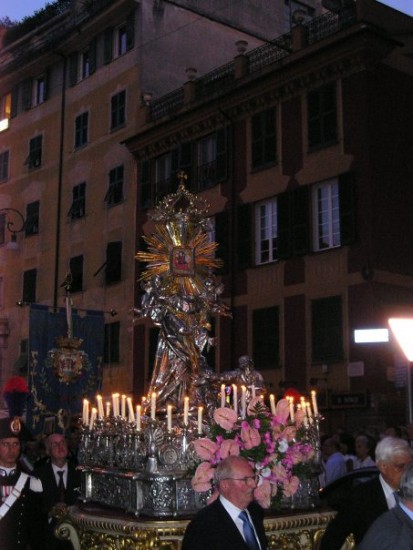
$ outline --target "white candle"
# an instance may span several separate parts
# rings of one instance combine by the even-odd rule
[[[308,419],[306,415],[305,417],[304,415],[303,420],[304,427],[308,427]]]
[[[184,401],[184,424],[185,426],[188,425],[189,406],[189,397],[187,396],[185,396]]]
[[[102,420],[104,416],[104,412],[102,396],[101,395],[97,395],[96,398],[97,402],[98,416],[99,420]]]
[[[241,417],[244,418],[245,418],[246,414],[246,387],[247,386],[243,385],[241,387]]]
[[[221,407],[224,408],[225,406],[226,401],[225,396],[225,384],[222,384],[221,387]]]
[[[167,429],[168,433],[171,433],[172,429],[172,405],[167,405]]]
[[[108,400],[106,403],[106,417],[109,417],[110,415],[111,408],[111,404]]]
[[[272,415],[274,415],[275,417],[276,411],[275,402],[275,398],[274,394],[270,394],[270,407]]]
[[[235,413],[238,414],[238,398],[237,387],[234,383],[232,386],[233,392],[233,408]]]
[[[91,413],[89,426],[89,430],[91,430],[93,429],[95,420],[96,420],[97,410],[96,408],[92,408]]]
[[[136,427],[137,431],[140,431],[141,429],[141,405],[137,405],[136,408]]]
[[[131,397],[127,397],[128,413],[128,420],[129,422],[133,422],[134,420],[134,414],[132,402],[132,398]]]
[[[252,397],[253,399],[256,398],[256,390],[255,385],[254,383],[251,387],[252,393]]]
[[[200,406],[198,408],[198,434],[201,435],[202,433],[202,424],[203,408],[204,407]]]
[[[317,400],[316,391],[314,390],[311,391],[311,396],[313,408],[314,414],[316,416],[319,414]]]
[[[154,420],[155,420],[156,410],[156,392],[153,392],[151,395],[151,419]]]
[[[295,419],[294,412],[294,399],[293,397],[289,397],[289,402],[290,418],[293,423]]]
[[[126,417],[126,395],[123,394],[121,397],[121,415],[122,419],[125,419]]]
[[[118,417],[119,415],[119,393],[115,393],[112,395],[113,407],[113,413],[114,417]]]
[[[313,422],[313,417],[310,403],[308,402],[306,402],[306,406],[307,414],[309,421],[310,424],[314,423]]]
[[[83,423],[85,426],[88,425],[89,421],[89,401],[86,399],[84,399],[83,402],[83,413],[82,417]]]

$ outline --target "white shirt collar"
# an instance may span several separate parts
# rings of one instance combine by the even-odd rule
[[[388,508],[390,509],[396,506],[396,500],[394,495],[394,491],[390,485],[385,481],[381,474],[380,473],[379,478],[380,482],[382,486],[387,503]]]

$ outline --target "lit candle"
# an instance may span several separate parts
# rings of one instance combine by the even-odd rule
[[[225,384],[222,384],[221,387],[221,407],[224,408],[225,406],[226,401],[225,398]]]
[[[304,416],[303,419],[303,423],[304,427],[306,427],[307,429],[308,425],[308,420],[307,416]]]
[[[114,417],[118,417],[119,415],[119,393],[115,393],[112,395],[113,407],[113,413]]]
[[[289,402],[290,418],[293,423],[295,419],[294,412],[294,399],[293,397],[289,397]]]
[[[136,408],[136,430],[139,431],[141,430],[141,405],[137,405]]]
[[[233,392],[233,407],[234,411],[238,416],[238,398],[237,387],[234,383],[232,386]]]
[[[246,387],[247,386],[243,385],[241,387],[241,417],[244,418],[245,418],[246,414]]]
[[[83,413],[82,417],[83,423],[84,425],[88,425],[89,421],[89,401],[86,399],[84,399],[83,402]]]
[[[275,402],[275,398],[274,394],[270,394],[270,407],[272,415],[276,416],[275,415],[276,413]]]
[[[132,402],[132,398],[131,397],[127,397],[128,413],[128,420],[129,422],[133,422],[134,420],[134,414]]]
[[[311,391],[311,396],[313,408],[314,414],[316,416],[319,414],[317,400],[316,391],[314,390]]]
[[[169,434],[172,430],[172,405],[167,405],[167,430]]]
[[[121,415],[122,419],[125,419],[126,417],[126,395],[123,394],[121,397]]]
[[[202,433],[202,422],[203,412],[203,408],[204,407],[200,406],[198,408],[198,434],[201,435]]]
[[[97,402],[98,416],[99,420],[102,420],[104,416],[104,412],[102,396],[98,394],[96,398]]]
[[[155,420],[156,410],[156,392],[152,392],[151,397],[151,419],[154,420]]]
[[[184,401],[184,424],[185,426],[188,425],[189,406],[189,397],[187,396],[185,396]]]
[[[313,422],[313,417],[310,403],[308,402],[306,402],[306,408],[307,414],[310,424],[314,423]]]
[[[94,426],[94,421],[95,423],[97,413],[97,409],[93,407],[91,411],[90,421],[89,426],[89,430],[92,430]]]
[[[109,417],[110,415],[111,408],[111,404],[108,400],[106,403],[106,417]]]

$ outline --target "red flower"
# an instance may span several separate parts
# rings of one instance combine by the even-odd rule
[[[11,393],[15,392],[20,393],[29,393],[29,389],[27,384],[24,378],[17,376],[16,376],[9,378],[9,379],[6,383],[3,390],[3,394]]]

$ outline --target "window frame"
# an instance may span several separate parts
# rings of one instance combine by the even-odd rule
[[[24,225],[25,236],[30,236],[39,234],[40,210],[40,201],[38,200],[27,204],[26,207],[26,219]]]
[[[322,85],[312,90],[307,93],[307,137],[308,149],[310,152],[336,144],[338,140],[338,94],[337,89],[338,83],[334,81]],[[329,101],[328,94],[332,92],[332,106],[328,105]]]
[[[84,258],[83,254],[81,254],[70,258],[69,263],[69,270],[71,275],[71,279],[70,292],[74,293],[75,292],[81,292],[84,290],[83,287],[84,263]]]
[[[88,144],[89,132],[89,111],[85,111],[75,117],[75,132],[74,149],[76,150],[82,148]]]
[[[107,204],[108,208],[115,206],[123,202],[124,200],[124,184],[125,176],[124,163],[113,168],[109,172],[108,177],[109,181],[108,184],[108,189],[105,196],[104,200]]]
[[[279,306],[276,305],[264,308],[257,308],[252,311],[252,328],[253,350],[254,363],[257,370],[268,370],[276,368],[280,368],[280,310]]]
[[[311,190],[312,210],[312,227],[313,231],[312,238],[313,241],[312,246],[314,252],[318,252],[342,246],[341,239],[340,208],[339,181],[336,177],[332,179],[323,181],[313,185]],[[323,238],[326,242],[325,246],[320,245]],[[326,226],[326,231],[322,232],[321,229]],[[321,203],[325,204],[320,208]],[[319,196],[322,192],[323,197]]]
[[[35,136],[29,140],[29,154],[25,162],[27,164],[29,169],[39,168],[42,164],[42,158],[43,138],[42,134],[38,134],[40,135]]]
[[[274,262],[278,260],[278,210],[277,197],[271,197],[273,198],[257,202],[254,208],[255,234],[255,265],[263,265]],[[263,242],[268,240],[268,245],[267,249],[263,249]],[[263,259],[264,252],[268,255],[268,259]],[[264,224],[264,227],[262,223],[263,219],[269,221]],[[269,232],[274,233],[274,224],[275,226],[275,235],[273,234],[269,235]],[[263,231],[266,232],[266,238],[263,238]],[[262,212],[263,206],[265,209],[265,213]]]
[[[116,130],[125,126],[126,122],[126,91],[125,89],[118,92],[111,97],[111,111],[110,115],[111,125],[110,127],[111,131]]]
[[[104,328],[104,355],[103,360],[104,364],[111,364],[120,362],[120,321],[115,321],[110,323],[105,323]],[[112,344],[115,343],[115,346]]]
[[[22,298],[23,302],[28,303],[36,303],[37,271],[36,267],[32,269],[26,270],[23,273],[23,279]]]
[[[0,182],[4,182],[8,180],[9,178],[9,169],[10,153],[9,149],[4,151],[0,152]]]
[[[112,241],[107,244],[106,252],[105,273],[105,284],[110,285],[118,282],[122,280],[122,241]]]
[[[342,361],[344,356],[344,341],[343,332],[344,328],[343,313],[343,300],[341,295],[336,295],[311,300],[311,353],[312,363],[320,363]]]
[[[251,118],[251,169],[254,171],[273,165],[277,163],[277,115],[276,108],[270,108],[255,114]]]
[[[85,217],[86,213],[86,182],[82,182],[72,187],[72,203],[68,213],[68,215],[72,220],[76,220]]]

